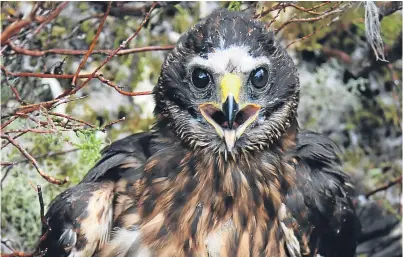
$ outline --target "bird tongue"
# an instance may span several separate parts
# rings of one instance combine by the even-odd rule
[[[231,152],[234,146],[236,139],[236,131],[234,130],[224,130],[224,138],[227,148],[228,151]]]

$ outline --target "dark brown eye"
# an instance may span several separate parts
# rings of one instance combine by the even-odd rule
[[[267,84],[268,80],[268,72],[265,68],[261,67],[256,69],[251,73],[251,82],[254,87],[259,88],[259,89],[264,87]]]
[[[210,82],[210,76],[208,72],[202,69],[198,68],[196,68],[192,73],[192,83],[198,88],[204,88],[208,86]]]

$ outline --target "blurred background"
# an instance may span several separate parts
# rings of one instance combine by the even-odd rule
[[[47,206],[56,195],[80,181],[100,156],[101,149],[113,141],[137,132],[149,129],[153,123],[153,99],[151,95],[127,96],[117,91],[142,92],[151,90],[157,81],[162,63],[169,49],[188,28],[219,7],[247,12],[264,22],[290,54],[297,65],[300,74],[301,94],[299,109],[300,127],[326,134],[338,144],[342,151],[345,171],[352,176],[356,189],[356,203],[372,208],[379,207],[377,213],[388,219],[372,218],[364,226],[378,226],[377,242],[386,238],[380,231],[388,228],[386,247],[400,247],[402,140],[401,126],[402,110],[402,19],[401,2],[224,2],[159,2],[136,37],[126,45],[126,49],[154,46],[143,51],[116,55],[98,71],[106,79],[118,88],[94,78],[67,101],[55,102],[56,97],[71,89],[72,79],[58,78],[36,74],[75,74],[87,51],[94,41],[94,50],[114,50],[139,28],[153,2],[113,2],[98,37],[97,31],[108,7],[108,2],[13,2],[1,1],[1,66],[1,117],[2,121],[1,180],[1,228],[2,252],[9,252],[11,248],[21,251],[32,251],[40,235],[41,221],[36,185],[41,185],[46,210]],[[111,52],[90,54],[79,74],[89,74],[102,64]],[[70,181],[60,186],[47,182],[17,146],[23,149],[37,161],[38,167],[52,177],[62,179],[68,176]],[[86,78],[77,78],[76,87],[82,85]],[[385,252],[375,256],[396,256]]]

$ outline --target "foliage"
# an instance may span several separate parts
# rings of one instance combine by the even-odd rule
[[[241,2],[239,1],[231,1],[228,7],[228,10],[233,11],[237,11],[241,10]]]

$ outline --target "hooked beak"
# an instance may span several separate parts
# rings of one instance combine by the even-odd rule
[[[221,103],[216,103],[210,102],[201,104],[199,108],[202,115],[215,129],[217,133],[225,142],[228,151],[231,152],[233,149],[237,139],[239,139],[249,125],[255,121],[261,108],[259,105],[251,103],[240,103],[241,79],[238,75],[232,74],[225,74],[220,83],[221,93]]]
[[[226,117],[227,123],[228,123],[228,127],[230,130],[233,129],[233,125],[235,120],[236,114],[238,113],[239,109],[239,105],[235,99],[232,95],[229,95],[225,101],[222,105],[222,111]]]

